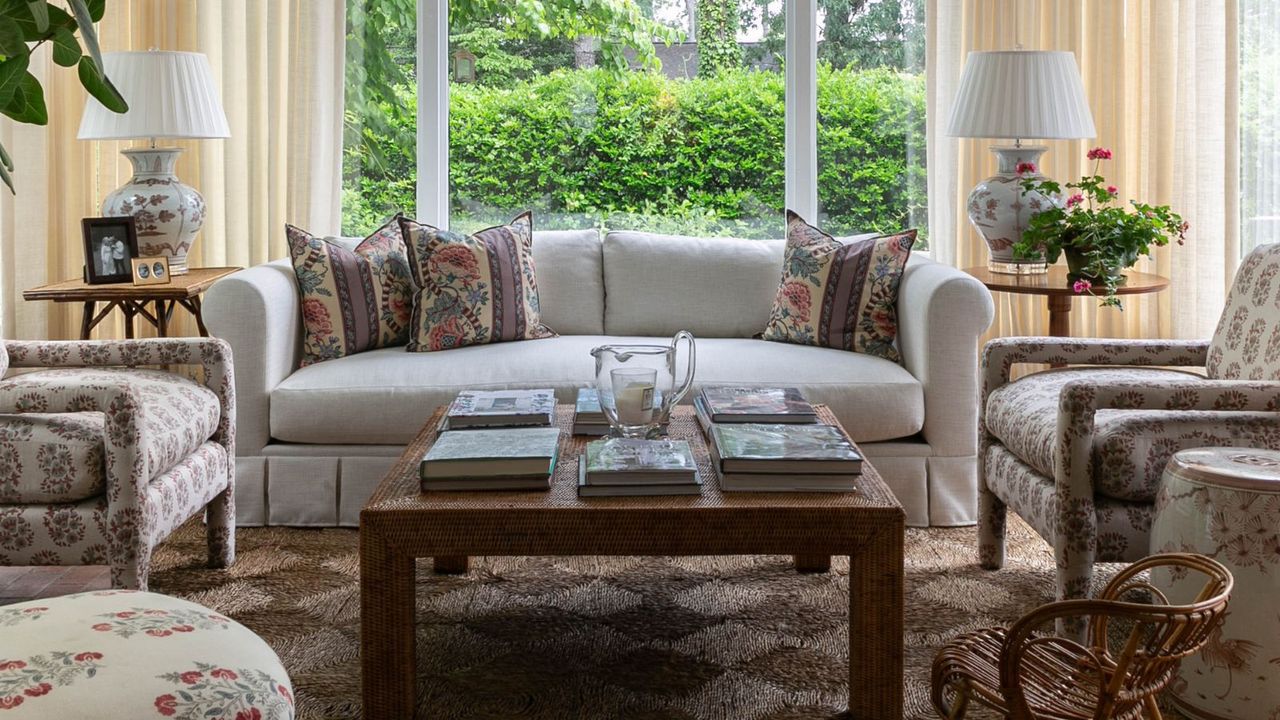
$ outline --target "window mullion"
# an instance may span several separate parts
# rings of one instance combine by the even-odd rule
[[[785,83],[785,205],[812,222],[817,222],[818,207],[817,184],[817,11],[816,0],[786,0]]]
[[[448,0],[418,0],[417,7],[417,91],[417,160],[416,215],[420,220],[440,228],[448,229],[449,217],[448,195],[449,185],[449,131]]]

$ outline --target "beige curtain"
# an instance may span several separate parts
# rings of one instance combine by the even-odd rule
[[[1238,105],[1237,0],[928,0],[928,93],[930,226],[935,256],[960,268],[986,264],[986,246],[970,227],[963,213],[965,196],[977,181],[995,172],[988,141],[949,138],[946,127],[964,59],[968,51],[1014,48],[1019,41],[1026,49],[1072,50],[1079,61],[1098,132],[1093,140],[1051,142],[1042,164],[1046,175],[1064,182],[1086,172],[1084,153],[1095,144],[1113,149],[1115,159],[1102,167],[1123,198],[1170,204],[1193,224],[1186,246],[1158,250],[1153,261],[1145,261],[1137,268],[1172,278],[1170,291],[1125,301],[1125,310],[1101,309],[1087,298],[1073,301],[1072,335],[1112,337],[1206,337],[1212,333],[1239,256],[1237,113]],[[1044,334],[1048,329],[1045,299],[996,293],[997,319],[989,336]]]
[[[231,127],[231,139],[179,142],[186,150],[178,164],[178,175],[203,193],[210,213],[191,255],[192,266],[246,266],[285,256],[283,224],[290,221],[319,233],[336,234],[339,229],[343,93],[344,19],[343,0],[111,0],[98,30],[103,51],[161,49],[201,51],[209,55]],[[68,339],[79,335],[80,307],[24,302],[20,294],[26,288],[79,275],[83,259],[79,220],[99,214],[100,199],[127,179],[130,167],[118,152],[129,143],[76,141],[85,95],[73,72],[54,66],[47,52],[38,54],[32,68],[44,83],[51,122],[44,129],[0,120],[0,139],[16,153],[18,197],[0,190],[0,337]],[[122,337],[122,323],[117,318],[98,326],[98,337]],[[194,335],[194,324],[183,318],[173,332]],[[152,334],[150,327],[139,327],[139,336]]]

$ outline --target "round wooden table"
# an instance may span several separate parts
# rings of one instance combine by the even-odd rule
[[[1069,319],[1072,306],[1071,299],[1077,296],[1067,278],[1067,268],[1062,265],[1052,265],[1047,273],[1040,274],[1018,275],[991,272],[987,267],[972,267],[964,270],[993,291],[1046,296],[1050,318],[1049,331],[1050,336],[1066,337],[1070,335]],[[1158,292],[1168,287],[1169,279],[1158,275],[1134,271],[1124,273],[1128,280],[1117,288],[1116,295],[1134,295]]]

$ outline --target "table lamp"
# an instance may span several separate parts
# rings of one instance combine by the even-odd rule
[[[948,134],[957,137],[1013,139],[1014,145],[992,145],[990,149],[998,158],[998,173],[976,185],[967,198],[968,219],[990,248],[989,270],[1000,273],[1027,274],[1048,272],[1044,257],[1034,258],[1014,258],[1013,249],[1033,213],[1062,200],[1035,192],[1024,192],[1019,182],[1023,178],[1045,179],[1039,172],[1039,157],[1048,149],[1045,145],[1022,145],[1022,139],[1070,139],[1093,138],[1096,131],[1077,64],[1071,52],[1012,50],[968,53],[950,120]],[[1028,162],[1037,169],[1019,174],[1017,170]]]
[[[128,112],[121,114],[110,111],[90,96],[87,100],[77,138],[84,140],[105,140],[150,139],[150,147],[122,150],[133,166],[133,178],[106,197],[102,206],[103,216],[133,216],[136,222],[139,251],[142,256],[167,255],[172,275],[187,273],[187,255],[206,215],[205,199],[193,188],[179,181],[174,171],[180,147],[156,147],[156,138],[190,139],[229,138],[229,126],[216,89],[207,57],[202,53],[153,51],[104,54],[105,72],[129,104]]]

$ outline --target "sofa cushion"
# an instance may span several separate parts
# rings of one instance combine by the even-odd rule
[[[577,390],[594,382],[594,364],[590,348],[609,343],[668,343],[670,338],[595,336],[564,336],[532,342],[468,347],[438,353],[416,354],[390,349],[374,351],[300,369],[272,390],[270,404],[272,437],[285,442],[337,444],[405,444],[413,438],[436,407],[450,401],[461,388],[554,388],[559,402],[571,402]],[[920,431],[925,417],[921,384],[898,364],[871,356],[815,347],[771,343],[759,340],[702,338],[698,339],[696,385],[735,383],[784,384],[799,387],[811,401],[829,404],[856,441],[873,441],[909,436]]]
[[[0,383],[0,413],[37,413],[56,412],[63,408],[85,411],[108,412],[112,401],[99,389],[129,388],[140,401],[142,452],[147,461],[149,472],[154,476],[171,468],[212,437],[217,428],[221,414],[219,399],[210,389],[190,379],[171,373],[153,370],[117,368],[58,368],[18,375]]]
[[[1199,412],[1152,410],[1099,410],[1096,415],[1093,454],[1095,486],[1102,495],[1124,501],[1153,502],[1166,464],[1171,454],[1183,449],[1206,446],[1280,447],[1280,422],[1275,413]],[[1150,385],[1173,382],[1210,382],[1203,377],[1185,372],[1150,368],[1082,369],[1053,370],[1029,375],[993,391],[987,401],[985,421],[989,430],[1009,451],[1048,478],[1053,478],[1053,456],[1057,435],[1059,398],[1063,385],[1074,380],[1137,382]]]
[[[463,236],[404,218],[400,221],[417,290],[414,296],[408,351],[443,351],[471,345],[543,338],[556,335],[542,323],[536,269],[532,253],[532,213],[526,212],[513,219],[509,224],[485,229],[471,235]]]
[[[609,232],[603,241],[603,267],[606,291],[604,330],[609,334],[670,336],[684,328],[700,338],[749,338],[764,329],[781,271],[783,242],[721,238],[701,238],[634,232]]]
[[[315,237],[292,225],[286,225],[286,235],[300,294],[304,331],[302,364],[306,365],[375,348],[402,345],[408,341],[409,329],[408,322],[413,290],[404,244],[397,219],[393,219],[351,248],[346,239]]]
[[[105,472],[103,440],[103,414],[96,412],[53,414],[34,413],[20,414],[0,414],[0,504],[68,503],[86,499],[103,493],[105,486]]]
[[[596,230],[576,231],[534,231],[532,251],[537,270],[539,301],[543,323],[560,334],[603,334],[605,298],[600,235]]]

